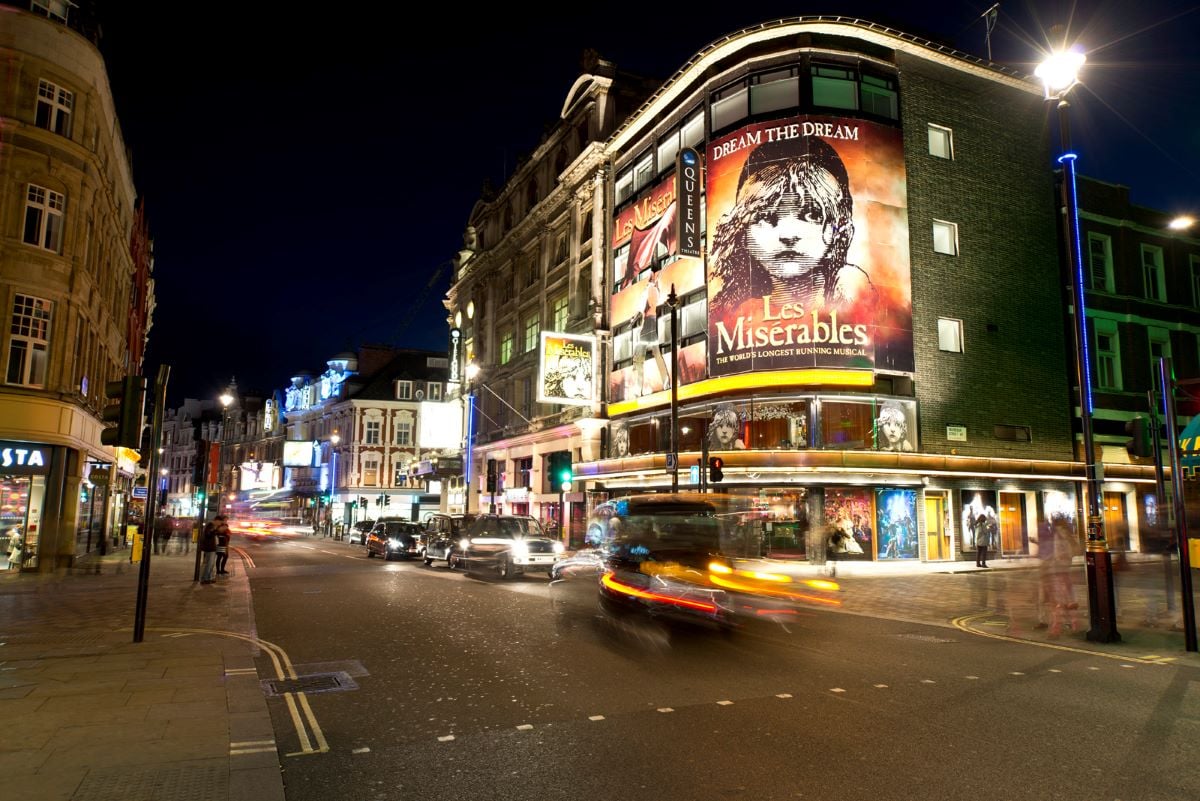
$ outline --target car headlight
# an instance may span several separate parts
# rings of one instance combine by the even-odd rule
[[[398,548],[402,547],[402,543],[400,539],[392,538],[388,540],[389,548],[399,549]]]
[[[553,550],[556,554],[565,552],[565,547],[563,543],[559,541],[555,541],[553,544]]]
[[[523,540],[514,540],[511,547],[511,551],[518,556],[524,556],[528,555],[528,544]]]
[[[460,550],[467,550],[471,541],[467,538],[463,538],[459,540],[458,546]]]

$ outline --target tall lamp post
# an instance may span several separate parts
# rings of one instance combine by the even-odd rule
[[[218,466],[217,515],[221,514],[221,503],[223,499],[225,486],[226,450],[229,440],[229,408],[235,402],[236,381],[232,379],[230,385],[218,398],[222,408],[221,446],[219,450]]]
[[[329,501],[328,510],[329,520],[329,524],[332,525],[334,502],[335,495],[337,491],[337,447],[340,442],[340,436],[335,428],[329,439],[331,447],[331,475]]]
[[[1036,68],[1035,75],[1043,81],[1046,101],[1056,103],[1062,152],[1058,160],[1062,167],[1062,201],[1066,250],[1071,277],[1075,350],[1075,376],[1079,389],[1079,402],[1084,454],[1087,525],[1086,561],[1090,617],[1089,642],[1119,642],[1121,638],[1116,626],[1115,598],[1111,554],[1107,547],[1101,501],[1102,484],[1101,467],[1096,458],[1092,418],[1093,410],[1090,376],[1090,358],[1087,334],[1082,259],[1079,228],[1075,165],[1076,157],[1071,148],[1068,115],[1070,90],[1079,83],[1078,75],[1087,57],[1079,48],[1056,50]]]

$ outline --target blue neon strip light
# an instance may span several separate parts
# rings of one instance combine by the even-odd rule
[[[1064,178],[1068,193],[1068,213],[1072,215],[1074,243],[1074,297],[1075,313],[1080,316],[1081,323],[1079,327],[1082,349],[1084,385],[1081,389],[1082,401],[1089,415],[1094,411],[1092,387],[1090,349],[1084,291],[1084,280],[1077,195],[1075,164],[1077,157],[1075,153],[1065,153],[1057,159],[1064,169]]]

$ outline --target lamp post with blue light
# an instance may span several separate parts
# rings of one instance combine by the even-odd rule
[[[1072,294],[1076,379],[1079,389],[1079,404],[1085,466],[1086,524],[1086,559],[1090,623],[1087,640],[1097,642],[1119,642],[1121,638],[1116,626],[1115,598],[1111,556],[1107,546],[1101,501],[1102,483],[1101,466],[1096,457],[1093,427],[1093,406],[1090,376],[1090,365],[1076,186],[1076,155],[1071,149],[1068,114],[1070,90],[1079,83],[1078,74],[1087,58],[1081,49],[1074,47],[1056,50],[1037,67],[1035,74],[1044,84],[1046,101],[1056,103],[1062,152],[1058,159],[1062,167],[1062,211]]]

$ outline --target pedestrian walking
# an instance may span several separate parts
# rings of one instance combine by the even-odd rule
[[[153,554],[166,553],[168,544],[174,528],[174,522],[172,517],[168,515],[162,515],[155,522],[153,528]]]
[[[201,555],[201,584],[214,584],[214,575],[217,545],[217,532],[218,524],[224,520],[223,516],[218,516],[212,521],[206,524],[200,535],[198,545]]]
[[[230,530],[224,518],[219,517],[220,522],[216,531],[217,540],[216,549],[216,573],[219,575],[228,575],[228,571],[225,568],[228,557],[228,545],[231,535]]]
[[[837,577],[837,563],[847,550],[847,543],[848,535],[843,529],[837,526],[832,526],[826,543],[827,559],[829,564],[828,575],[831,577]]]
[[[182,524],[177,525],[179,543],[178,552],[185,555],[190,553],[190,546],[193,536],[193,526],[185,520]]]

